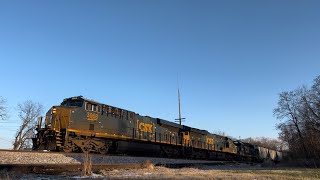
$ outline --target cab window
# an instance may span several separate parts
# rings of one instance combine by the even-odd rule
[[[101,106],[96,104],[92,104],[88,102],[86,102],[85,105],[85,110],[90,111],[96,112],[100,113],[101,111]]]
[[[96,112],[97,110],[97,106],[96,105],[92,105],[92,111]]]
[[[65,99],[61,104],[61,106],[71,106],[82,107],[83,103],[83,100],[79,99]]]
[[[89,111],[92,109],[92,105],[90,103],[86,102],[85,105],[86,103],[85,109]]]

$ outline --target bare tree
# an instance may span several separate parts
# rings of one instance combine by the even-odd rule
[[[0,96],[0,120],[6,120],[8,117],[8,113],[6,105],[6,99],[4,99],[4,98]]]
[[[285,119],[286,121],[281,123],[276,127],[281,130],[288,128],[286,127],[288,127],[297,132],[299,141],[302,146],[306,158],[309,158],[309,154],[306,146],[304,137],[302,131],[303,121],[302,112],[304,108],[301,103],[303,98],[304,90],[303,88],[299,88],[295,90],[288,92],[281,92],[279,96],[280,98],[278,102],[278,106],[274,111],[274,115],[279,119]]]
[[[282,122],[276,126],[280,131],[279,138],[285,142],[287,146],[292,157],[297,158],[318,159],[319,161],[320,157],[319,153],[320,151],[320,84],[320,75],[314,80],[314,84],[309,88],[305,86],[296,89],[292,91],[282,92],[279,97],[278,106],[274,111],[274,115]]]
[[[223,136],[227,136],[227,134],[223,131],[218,129],[213,131],[212,132],[212,133],[218,135]]]
[[[31,139],[35,132],[34,133],[37,122],[36,124],[36,119],[42,112],[43,106],[30,100],[28,100],[21,104],[18,104],[19,116],[21,123],[22,123],[20,127],[17,131],[13,145],[13,149],[18,150],[27,148],[31,148],[32,144],[32,143]]]
[[[255,138],[248,138],[241,140],[243,141],[252,144],[257,145],[261,147],[264,147],[270,149],[277,150],[281,151],[286,150],[286,146],[285,143],[280,140],[271,138],[263,137],[257,137]]]

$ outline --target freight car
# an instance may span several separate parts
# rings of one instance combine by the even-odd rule
[[[234,141],[235,146],[236,144],[238,154],[237,159],[241,161],[251,161],[262,162],[267,161],[269,160],[277,163],[283,160],[283,154],[282,152],[255,145],[237,140],[238,141]]]
[[[247,143],[245,147],[241,141],[234,141],[230,138],[210,133],[206,130],[202,130],[182,125],[158,118],[154,118],[147,116],[142,116],[134,112],[115,107],[77,96],[77,97],[66,98],[59,106],[53,106],[46,114],[44,123],[42,123],[42,119],[40,118],[36,129],[37,133],[33,139],[33,150],[42,150],[72,152],[89,152],[105,154],[109,153],[140,154],[154,156],[205,159],[232,160],[255,160],[259,158],[259,153],[254,150],[250,150],[251,146]]]

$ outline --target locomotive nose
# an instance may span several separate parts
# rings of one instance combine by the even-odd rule
[[[54,123],[54,119],[53,117],[55,113],[56,115],[56,109],[53,105],[52,109],[51,107],[46,114],[45,121],[45,128],[51,129],[53,127]]]

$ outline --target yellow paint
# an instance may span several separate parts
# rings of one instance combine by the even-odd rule
[[[182,133],[183,137],[183,142],[184,146],[189,146],[190,144],[190,134],[189,133],[191,132],[184,132]]]
[[[207,144],[212,145],[214,144],[214,139],[212,138],[207,138]]]
[[[98,132],[94,133],[87,131],[82,131],[74,129],[67,129],[68,132],[73,132],[78,133],[84,135],[95,135],[97,137],[106,137],[111,138],[109,137],[116,138],[120,138],[127,139],[132,138],[127,136],[114,134],[100,133]]]
[[[132,137],[122,135],[112,134],[98,132],[94,133],[87,131],[82,131],[74,129],[67,129],[68,132],[73,132],[78,133],[82,135],[93,135],[97,137],[113,138],[122,139],[132,139]],[[183,133],[183,139],[186,140],[186,145],[184,142],[181,144],[177,144],[177,146],[188,146],[190,141],[190,135],[185,133]],[[227,149],[229,150],[224,152],[237,153],[235,145],[234,147],[229,148]],[[163,141],[157,141],[157,143],[166,144],[170,144],[169,142]],[[135,139],[135,141],[149,141],[151,140],[145,139]],[[210,139],[210,142],[213,142],[214,139],[212,138],[206,138],[208,143],[208,139]],[[210,151],[214,151],[212,150],[210,149]],[[212,141],[211,140],[212,139]]]
[[[73,132],[78,133],[82,135],[95,135],[97,137],[113,138],[122,139],[131,139],[132,137],[122,135],[112,134],[97,132],[92,134],[92,132],[86,131],[82,131],[74,129],[67,129],[68,132]],[[151,140],[140,138],[142,139],[136,139],[136,141],[149,141]],[[158,140],[158,143],[167,144],[169,144],[169,142],[163,141],[159,142]],[[182,144],[177,144],[180,145]]]
[[[92,121],[94,121],[98,119],[98,114],[91,112],[87,112],[87,120]]]
[[[152,133],[152,129],[153,125],[151,124],[140,122],[139,125],[139,129],[141,132],[145,132]]]
[[[73,129],[68,129],[69,132],[73,132],[80,133],[82,131]]]
[[[70,115],[70,109],[62,107],[55,107],[54,110],[55,110],[55,114],[53,114],[52,119],[54,127],[53,127],[56,132],[60,132],[61,128],[62,129],[68,128],[67,127],[69,123]]]

